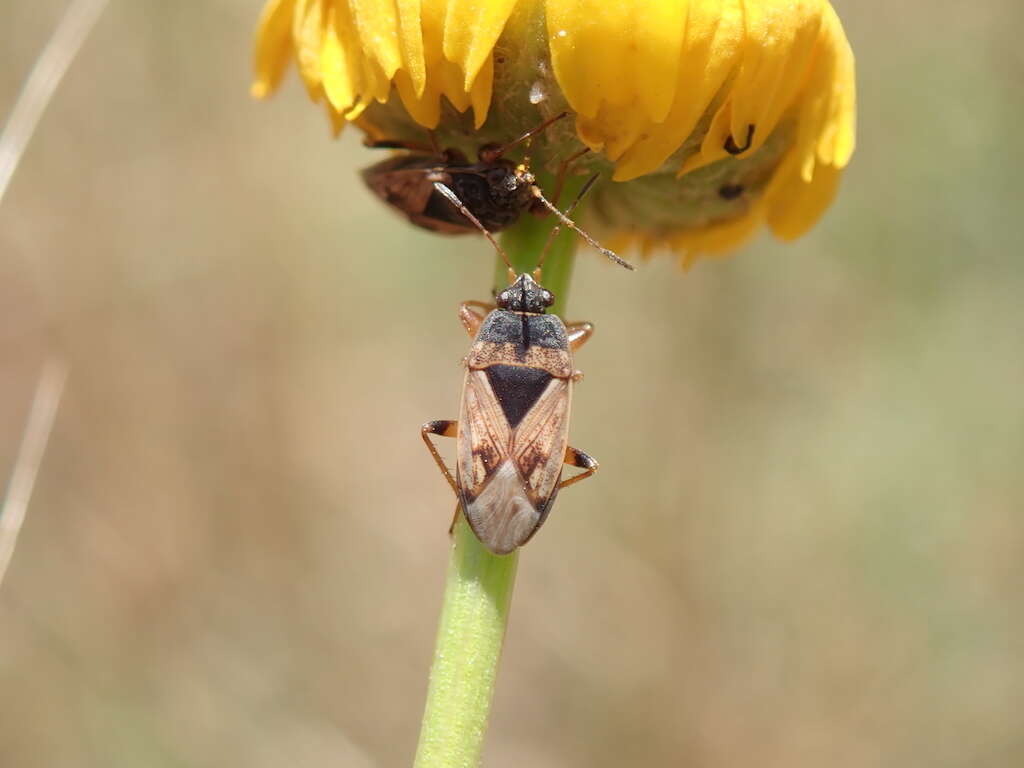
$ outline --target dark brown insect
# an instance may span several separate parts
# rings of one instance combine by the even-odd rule
[[[507,151],[541,132],[553,123],[569,114],[563,111],[506,145],[487,144],[479,149],[477,162],[471,162],[457,149],[437,150],[403,142],[373,142],[372,147],[411,149],[411,153],[394,157],[371,166],[362,172],[365,183],[380,198],[420,227],[445,234],[464,234],[476,231],[474,225],[435,186],[441,184],[448,188],[489,232],[499,231],[511,225],[528,209],[544,212],[553,207],[536,186],[536,179],[525,164],[517,164],[503,156]],[[561,163],[554,198],[556,204],[563,178],[570,164],[588,150],[584,149]]]
[[[599,463],[587,454],[567,445],[572,387],[583,375],[573,367],[573,353],[589,339],[594,328],[587,322],[565,324],[557,315],[546,313],[555,297],[540,284],[540,264],[533,274],[515,274],[502,249],[469,210],[456,200],[461,213],[484,233],[509,264],[510,285],[496,295],[496,306],[470,300],[460,305],[459,318],[474,342],[466,359],[459,421],[440,420],[427,423],[420,430],[425,443],[459,500],[459,505],[477,538],[495,554],[507,554],[526,543],[546,520],[559,490],[593,475]],[[457,438],[455,477],[449,471],[429,435]],[[566,480],[561,479],[563,463],[584,471]],[[611,254],[617,262],[633,269],[615,254]],[[559,212],[562,221],[571,221]]]

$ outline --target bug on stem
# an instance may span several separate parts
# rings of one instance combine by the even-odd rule
[[[398,141],[370,141],[367,145],[374,148],[407,149],[409,153],[385,160],[362,171],[362,177],[371,191],[417,226],[445,234],[463,234],[477,231],[475,227],[446,196],[436,189],[435,183],[444,184],[489,232],[496,232],[511,226],[526,209],[544,215],[552,205],[541,194],[527,163],[518,164],[505,157],[506,152],[537,135],[554,123],[568,116],[566,111],[552,117],[505,145],[488,144],[479,148],[477,162],[470,162],[458,149],[439,150],[431,133],[432,147]],[[560,164],[553,201],[557,204],[564,178],[570,165],[589,150],[585,149],[572,155]]]
[[[494,554],[507,554],[526,543],[547,519],[558,490],[591,476],[598,468],[597,460],[568,444],[572,388],[583,376],[573,366],[573,353],[591,337],[594,328],[589,322],[565,323],[557,315],[547,313],[555,298],[540,282],[544,251],[533,274],[515,274],[505,253],[478,219],[443,184],[437,186],[488,239],[509,266],[510,285],[497,294],[495,306],[469,300],[460,305],[459,320],[474,340],[466,359],[459,421],[441,420],[424,423],[421,432],[425,444],[459,500],[455,518],[461,508],[476,537]],[[457,439],[455,476],[448,470],[430,435],[453,437]],[[561,220],[592,244],[593,240],[560,211],[555,211]],[[563,481],[561,473],[566,464],[584,471]],[[600,250],[628,269],[633,267],[605,248]],[[595,176],[582,188],[576,203],[593,183]]]

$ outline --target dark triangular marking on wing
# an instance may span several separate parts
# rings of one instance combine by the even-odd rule
[[[504,412],[510,427],[515,428],[538,400],[553,377],[544,370],[519,366],[501,365],[494,365],[485,369],[493,391]]]

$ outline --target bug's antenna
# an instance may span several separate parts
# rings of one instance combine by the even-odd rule
[[[493,236],[474,215],[462,202],[451,188],[440,182],[433,182],[433,187],[441,194],[469,220],[476,226],[492,245],[507,265],[511,279],[514,279],[515,273],[507,254]]]
[[[594,174],[585,183],[579,191],[573,201],[564,212],[566,216],[570,216],[576,208],[582,199],[592,187],[599,177],[599,174]],[[536,278],[539,282],[539,274],[542,265],[554,240],[560,232],[561,224],[559,223],[554,226],[550,232],[540,256],[535,272],[537,273]]]
[[[508,150],[540,133],[554,123],[565,118],[569,115],[569,111],[564,111],[546,120],[539,125],[510,142],[504,145],[487,149],[481,151],[481,160],[488,162],[492,162],[498,159]]]
[[[546,198],[538,187],[534,185],[531,190],[533,195],[545,206],[566,226],[574,231],[593,247],[617,264],[631,271],[636,269],[630,262],[623,259],[611,250],[602,246],[591,236],[575,224],[567,215],[563,213]],[[570,209],[576,205],[583,193],[592,186],[597,177],[595,176],[586,183]]]

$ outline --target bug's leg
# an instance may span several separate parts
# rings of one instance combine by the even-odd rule
[[[434,154],[439,156],[443,154],[435,132],[433,129],[427,129],[428,139],[430,143],[431,149]]]
[[[581,157],[591,151],[589,147],[584,147],[583,149],[575,153],[560,163],[551,200],[557,207],[564,185],[565,179],[572,164]],[[532,208],[532,212],[539,215],[547,215],[547,210],[542,206]]]
[[[454,478],[442,459],[430,437],[431,434],[447,437],[457,437],[458,422],[454,420],[438,420],[426,423],[421,428],[421,436],[429,451],[454,492],[458,497],[458,489]]]
[[[460,304],[459,311],[459,318],[470,337],[475,338],[481,325],[486,317],[495,307],[495,305],[477,301],[467,301]]]
[[[579,322],[575,323],[566,323],[566,332],[571,351],[575,351],[585,344],[593,334],[594,326],[588,322]]]
[[[570,446],[567,446],[564,459],[565,464],[583,469],[584,471],[568,479],[561,480],[558,485],[559,490],[563,488],[581,481],[589,477],[595,473],[599,467],[598,463],[594,458],[583,452]]]
[[[363,146],[373,149],[402,149],[414,152],[429,154],[436,156],[444,163],[467,163],[465,154],[455,149],[442,150],[438,141],[435,131],[429,129],[426,131],[428,143],[424,144],[419,142],[394,139],[376,139],[368,137],[364,139]]]
[[[434,154],[438,154],[432,145],[400,140],[376,139],[366,138],[363,143],[363,146],[371,149],[402,149],[421,153]]]
[[[570,349],[574,352],[586,343],[592,335],[594,330],[593,325],[588,322],[579,322],[566,324],[566,331]],[[571,378],[574,383],[580,383],[583,379],[583,371],[575,370]]]
[[[517,138],[504,145],[489,144],[481,147],[478,154],[478,159],[483,163],[493,163],[507,151],[519,144],[529,140],[534,136],[542,132],[550,125],[568,117],[569,112],[564,111],[545,120],[534,128],[526,132]]]
[[[457,502],[453,516],[451,524],[447,533],[451,536],[454,532],[454,528],[459,518],[461,510],[461,503]]]

